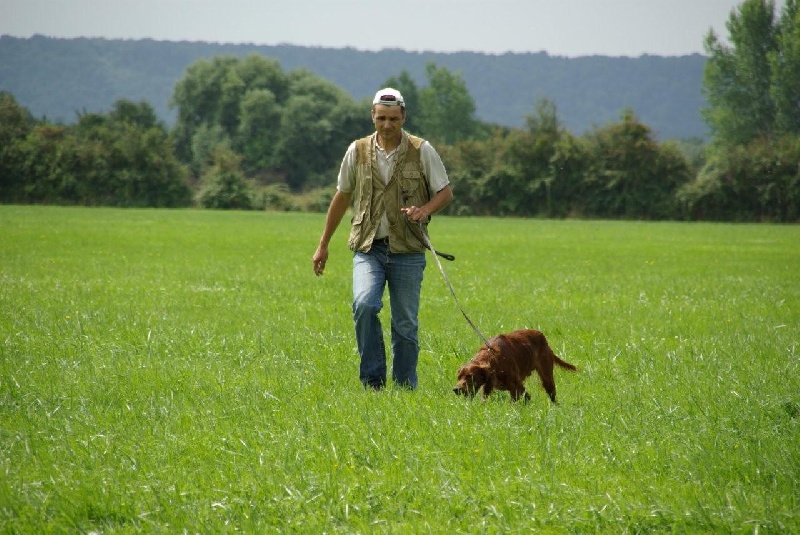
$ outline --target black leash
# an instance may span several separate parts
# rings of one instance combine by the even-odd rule
[[[438,267],[457,305],[465,319],[475,332],[484,342],[489,350],[493,352],[495,351],[493,347],[465,312],[458,299],[451,283],[438,257],[441,256],[449,260],[454,261],[455,256],[444,253],[438,253],[435,249],[421,221],[419,225],[424,244],[433,254]]]
[[[441,252],[434,249],[430,242],[423,227],[422,234],[425,240],[425,245],[433,254],[441,257],[449,261],[455,261],[455,256],[451,254]],[[419,226],[422,226],[421,222]]]

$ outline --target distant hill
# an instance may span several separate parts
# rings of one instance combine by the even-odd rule
[[[337,84],[358,100],[372,95],[386,79],[406,69],[421,88],[427,84],[424,68],[429,61],[462,75],[475,102],[479,120],[515,127],[524,125],[526,115],[533,114],[538,99],[547,98],[555,102],[563,124],[576,134],[620,118],[621,111],[629,107],[661,138],[707,137],[707,130],[699,112],[705,104],[701,89],[705,57],[697,54],[680,57],[643,56],[636,58],[595,56],[576,58],[553,57],[545,53],[512,53],[494,55],[465,52],[458,53],[408,52],[389,48],[378,52],[283,45],[272,46],[142,40],[110,40],[94,38],[60,39],[37,36],[27,38],[4,36],[0,38],[0,90],[9,91],[36,116],[70,123],[80,111],[105,112],[118,98],[149,102],[167,123],[173,122],[175,114],[168,105],[174,87],[189,65],[200,59],[221,55],[244,56],[254,53],[276,58],[287,72],[303,67]]]

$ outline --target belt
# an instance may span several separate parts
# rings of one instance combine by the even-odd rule
[[[389,238],[387,235],[386,237],[380,238],[374,238],[373,241],[373,245],[377,244],[381,244],[387,246],[389,245]]]

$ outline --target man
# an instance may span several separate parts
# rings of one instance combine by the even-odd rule
[[[322,275],[328,256],[329,242],[352,201],[354,211],[348,244],[353,253],[353,315],[360,362],[360,379],[365,388],[381,389],[385,386],[387,373],[386,355],[379,313],[383,305],[384,288],[388,285],[391,315],[391,336],[393,357],[392,378],[395,384],[412,389],[417,387],[418,337],[418,316],[421,286],[426,262],[420,224],[427,225],[430,216],[445,207],[453,198],[446,171],[438,154],[428,142],[403,131],[406,114],[405,103],[399,91],[387,87],[375,94],[371,114],[376,132],[351,143],[342,161],[335,194],[329,206],[322,236],[312,259],[315,275]]]

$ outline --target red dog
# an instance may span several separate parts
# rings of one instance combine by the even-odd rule
[[[575,366],[562,360],[552,352],[544,335],[538,330],[520,330],[499,335],[488,340],[491,349],[484,344],[472,359],[459,370],[457,383],[453,390],[457,394],[474,396],[482,386],[484,399],[495,389],[509,391],[514,402],[523,396],[526,401],[530,399],[530,395],[525,391],[524,381],[535,370],[541,379],[542,385],[552,401],[556,403],[556,388],[553,376],[554,363],[571,371],[578,371]]]

